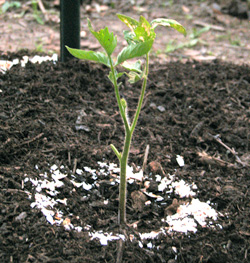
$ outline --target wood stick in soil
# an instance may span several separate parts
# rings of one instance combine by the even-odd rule
[[[117,252],[116,263],[122,263],[123,252],[124,248],[124,241],[121,239],[119,239],[117,243]]]

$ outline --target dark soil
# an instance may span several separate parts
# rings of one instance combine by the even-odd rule
[[[85,228],[80,233],[74,230],[66,231],[63,226],[50,225],[39,209],[29,207],[34,200],[34,186],[30,183],[24,183],[26,177],[39,178],[39,174],[47,172],[53,164],[64,165],[64,172],[68,172],[68,177],[63,179],[64,185],[60,190],[60,199],[67,198],[67,206],[63,212],[64,216],[70,218],[72,224],[84,227],[89,224],[93,230],[101,230],[109,232],[119,232],[116,221],[118,205],[118,185],[110,183],[112,176],[99,176],[97,185],[90,192],[78,187],[74,191],[70,180],[76,168],[81,169],[85,166],[98,169],[97,161],[118,162],[109,145],[113,142],[119,149],[123,142],[123,129],[115,99],[114,91],[107,78],[108,69],[94,64],[89,64],[79,61],[73,61],[67,64],[44,63],[40,65],[27,64],[26,68],[15,66],[5,74],[0,74],[1,103],[0,108],[0,247],[0,262],[116,262],[118,245],[117,241],[109,242],[107,246],[102,246],[98,239],[92,241]],[[148,163],[155,161],[163,169],[154,169],[153,165],[147,165],[145,174],[152,177],[152,192],[157,193],[154,187],[154,174],[173,174],[189,183],[195,183],[198,188],[197,197],[202,201],[210,201],[212,205],[221,215],[218,219],[214,228],[205,228],[199,227],[197,233],[174,233],[160,236],[152,241],[153,249],[148,248],[146,244],[141,248],[137,242],[126,241],[123,250],[123,262],[178,262],[241,263],[250,261],[250,195],[249,191],[250,181],[249,162],[250,150],[250,66],[238,66],[217,61],[209,63],[187,62],[188,63],[175,62],[164,64],[151,64],[146,97],[133,140],[129,163],[142,166],[146,146],[150,145]],[[127,220],[129,225],[137,221],[138,229],[128,228],[127,233],[132,233],[156,231],[167,225],[160,222],[164,215],[164,209],[171,204],[176,196],[163,195],[166,206],[160,206],[151,198],[152,203],[138,212],[134,208],[131,193],[142,186],[138,183],[128,184]],[[130,108],[129,115],[133,116],[140,90],[140,84],[132,88],[124,77],[121,91],[127,100]],[[81,109],[87,114],[82,121],[83,129],[76,130],[76,121]],[[80,176],[75,173],[78,180],[93,184],[93,180],[87,173]],[[179,167],[175,159],[176,155],[184,156],[185,167]],[[109,200],[108,206],[103,205],[103,200]],[[33,193],[30,199],[27,192]],[[159,111],[158,106],[165,107]]]

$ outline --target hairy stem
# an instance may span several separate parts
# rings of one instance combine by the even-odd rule
[[[127,165],[130,147],[133,133],[138,120],[142,105],[146,88],[149,69],[149,54],[146,54],[146,63],[143,83],[142,84],[142,88],[138,104],[134,118],[130,128],[129,124],[124,107],[122,105],[118,87],[113,64],[111,57],[110,60],[111,70],[113,77],[114,81],[114,85],[116,97],[121,116],[123,120],[125,128],[125,139],[123,151],[121,155],[120,154],[113,145],[111,146],[118,158],[120,163],[120,175],[119,198],[118,221],[120,225],[126,224],[126,209],[127,187],[127,175],[126,173],[127,169]]]
[[[120,225],[124,225],[126,222],[126,207],[127,187],[126,173],[128,158],[131,141],[132,135],[133,134],[129,131],[130,132],[126,132],[124,146],[121,159],[120,162],[120,178],[119,197],[119,205],[118,218],[118,222]]]
[[[113,65],[113,61],[111,57],[109,56],[110,65],[112,76],[113,74],[114,86],[116,98],[118,105],[121,116],[123,120],[126,131],[129,131],[130,129],[130,127],[124,111],[122,106],[121,101],[119,90],[119,89],[115,75],[115,70]]]
[[[138,120],[142,105],[146,88],[148,75],[149,69],[149,53],[147,53],[146,56],[146,62],[145,69],[144,78],[141,91],[140,97],[137,108],[133,121],[131,127],[132,134],[136,126]]]
[[[126,223],[126,175],[127,163],[130,145],[131,143],[131,133],[129,124],[124,107],[122,105],[116,78],[115,75],[115,71],[111,57],[109,57],[111,68],[111,72],[113,76],[115,93],[120,113],[124,123],[125,129],[125,139],[123,151],[121,155],[119,153],[113,145],[111,147],[117,156],[119,160],[120,164],[120,177],[119,196],[119,201],[118,218],[118,222],[121,226],[122,225]]]

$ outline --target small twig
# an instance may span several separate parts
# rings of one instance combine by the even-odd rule
[[[235,49],[242,50],[250,51],[250,49],[246,47],[242,46],[237,46],[230,44],[224,43],[223,46],[229,48]]]
[[[69,167],[71,164],[71,155],[69,151],[68,152],[68,159]]]
[[[220,159],[215,157],[209,156],[206,152],[202,151],[203,152],[198,152],[198,156],[200,157],[201,162],[211,165],[218,165],[224,167],[232,167],[236,168],[236,166],[235,165]]]
[[[239,157],[237,152],[232,148],[232,149],[224,143],[223,143],[221,139],[216,136],[214,136],[209,133],[207,134],[210,136],[216,141],[224,147],[229,151],[235,156],[237,162],[239,163],[244,167],[247,165],[241,161]]]
[[[77,165],[77,158],[74,159],[73,173],[74,174],[75,174]]]
[[[205,27],[209,27],[213,30],[223,32],[227,30],[223,27],[210,24],[206,23],[202,21],[194,21],[194,24],[200,26]]]
[[[119,239],[117,245],[118,246],[117,251],[116,263],[122,263],[123,252],[124,246],[124,241],[121,239]]]
[[[118,240],[117,245],[117,252],[116,263],[122,263],[123,254],[125,241],[122,238]],[[125,240],[127,237],[126,230],[121,228],[120,229],[121,233],[125,236]]]
[[[196,125],[191,132],[189,137],[191,138],[198,137],[199,132],[204,124],[204,121],[202,121],[196,124]]]
[[[18,147],[22,146],[23,145],[28,144],[40,138],[45,134],[43,133],[41,133],[39,134],[33,138],[29,140],[25,141],[18,145]]]
[[[48,21],[48,17],[47,12],[43,4],[42,0],[38,0],[38,2],[37,2],[40,9],[44,16],[46,21]]]
[[[248,249],[246,249],[245,252],[244,258],[246,261],[248,253]]]
[[[28,195],[31,195],[31,193],[29,193],[26,191],[25,191],[18,189],[2,189],[2,191],[10,192],[11,193],[15,193],[19,192],[24,193]]]
[[[232,149],[224,143],[222,141],[218,136],[214,136],[209,133],[207,134],[210,136],[219,143],[232,153],[234,155],[238,154],[236,152],[232,147]]]
[[[147,145],[145,151],[143,164],[142,169],[143,172],[145,172],[146,167],[148,158],[149,150],[149,145]]]

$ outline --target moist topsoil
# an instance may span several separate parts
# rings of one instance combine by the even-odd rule
[[[143,202],[150,201],[148,205],[136,206],[137,199],[132,199],[131,194],[145,187],[144,182],[136,181],[128,186],[127,216],[126,241],[109,241],[107,245],[101,245],[100,240],[91,238],[87,226],[93,231],[119,233],[117,222],[118,198],[118,183],[112,183],[113,175],[99,175],[94,179],[84,172],[80,176],[76,171],[85,167],[99,170],[97,162],[118,163],[116,157],[109,146],[112,142],[120,151],[123,143],[124,132],[112,86],[107,77],[109,70],[99,65],[73,60],[67,64],[47,62],[40,64],[28,63],[25,68],[17,64],[4,74],[0,74],[1,103],[0,112],[0,262],[116,262],[118,254],[122,255],[122,262],[178,262],[241,263],[250,261],[250,174],[249,170],[250,106],[250,66],[238,66],[221,62],[217,60],[209,63],[189,62],[152,63],[143,107],[134,135],[128,164],[136,168],[141,167],[145,158],[145,149],[149,144],[149,153],[144,173],[150,183],[150,193],[158,194],[155,179],[158,173],[162,178],[174,174],[178,179],[197,186],[196,197],[205,202],[209,201],[219,215],[212,227],[201,227],[197,222],[197,232],[172,232],[160,235],[150,241],[150,246],[144,241],[139,244],[131,239],[132,234],[139,239],[138,233],[146,233],[168,228],[167,223],[162,220],[166,214],[166,209],[177,202],[182,202],[181,198],[173,193],[160,193],[165,202],[159,205],[154,197],[146,196]],[[82,227],[82,231],[66,230],[64,225],[50,224],[39,208],[30,207],[35,195],[34,185],[27,178],[40,178],[45,172],[50,179],[50,166],[57,164],[68,176],[60,180],[64,183],[59,189],[58,199],[68,199],[62,214],[74,225]],[[120,92],[127,100],[129,107],[128,114],[132,119],[140,92],[140,82],[132,87],[124,76],[121,80]],[[95,186],[89,190],[72,186],[71,178]],[[176,161],[177,154],[184,158],[185,165],[181,168]],[[21,54],[13,54],[13,59]],[[46,193],[46,189],[42,189],[41,193]],[[136,228],[131,227],[136,221]]]

